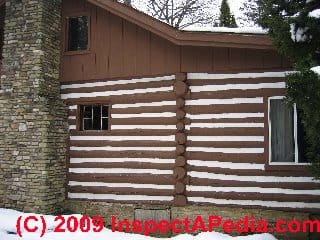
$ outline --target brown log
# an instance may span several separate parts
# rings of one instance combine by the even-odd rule
[[[185,73],[180,72],[182,73],[176,73],[175,77],[176,81],[186,81],[187,79],[187,74]]]
[[[187,200],[186,196],[182,195],[176,195],[174,199],[173,205],[174,204],[176,206],[185,206],[187,204]]]
[[[184,154],[186,149],[184,145],[177,145],[176,150],[177,155],[181,155]]]
[[[187,94],[188,90],[188,87],[186,83],[179,81],[178,81],[174,83],[174,93],[178,96],[185,96],[183,95]]]
[[[178,180],[182,180],[185,176],[186,174],[186,170],[184,168],[180,167],[176,167],[175,169],[174,167],[174,174],[173,172],[174,177]]]
[[[182,131],[185,129],[185,125],[184,122],[181,121],[176,124],[177,131],[181,132]]]
[[[177,108],[183,108],[185,105],[185,99],[181,98],[179,98],[176,100],[176,104]]]
[[[184,120],[183,118],[183,122],[186,124],[184,125],[190,125],[191,124],[191,120],[187,118],[186,118]],[[192,120],[192,122],[193,122],[193,121]]]
[[[178,156],[176,159],[175,166],[180,167],[184,167],[186,165],[187,161],[185,157],[183,156]]]
[[[185,133],[178,133],[175,135],[175,139],[178,144],[186,144],[187,140],[187,137]]]
[[[177,119],[180,120],[184,119],[186,115],[186,112],[182,110],[178,110],[176,114]]]
[[[177,182],[175,185],[175,192],[178,194],[183,194],[186,189],[186,188],[185,184],[181,182]]]

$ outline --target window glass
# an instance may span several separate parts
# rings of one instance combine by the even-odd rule
[[[79,16],[77,17],[70,17],[68,20],[68,51],[86,50],[88,47],[88,16]]]
[[[282,99],[270,99],[270,112],[271,134],[271,162],[295,162],[295,150],[294,127],[294,108],[289,106],[284,103]]]
[[[109,126],[109,105],[96,104],[94,105],[84,105],[80,106],[81,130],[85,131],[86,130],[108,130]]]

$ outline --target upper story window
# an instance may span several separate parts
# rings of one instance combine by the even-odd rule
[[[283,101],[283,97],[273,97],[269,99],[269,143],[270,149],[269,154],[270,164],[281,164],[285,165],[292,164],[301,164],[306,163],[303,156],[303,129],[297,109],[295,104],[291,106],[289,106]]]
[[[89,20],[88,16],[77,16],[73,17],[69,17],[67,20],[68,28],[67,26],[68,32],[68,38],[67,51],[73,51],[86,50],[88,49],[89,39],[88,35],[89,31]]]
[[[80,130],[84,131],[89,130],[109,130],[109,105],[101,104],[95,104],[93,105],[81,105],[80,108]]]

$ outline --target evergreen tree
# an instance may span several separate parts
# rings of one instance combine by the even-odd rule
[[[230,8],[228,4],[227,0],[222,0],[221,6],[220,9],[220,16],[219,18],[220,22],[220,26],[223,27],[237,27],[237,26],[234,15],[231,14]]]
[[[259,0],[259,6],[261,10],[260,24],[264,27],[269,28],[269,34],[279,52],[290,58],[294,65],[296,73],[289,75],[287,85],[287,99],[289,103],[295,102],[301,111],[302,122],[304,126],[306,143],[305,156],[312,164],[311,170],[317,178],[320,178],[320,84],[320,76],[310,69],[320,65],[320,19],[319,17],[320,1],[316,0]]]

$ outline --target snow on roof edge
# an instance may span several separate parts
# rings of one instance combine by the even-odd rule
[[[183,29],[179,29],[182,31],[202,32],[206,32],[225,33],[235,33],[254,34],[267,34],[268,32],[268,30],[267,29],[263,29],[260,27],[243,27],[237,28],[219,27],[206,27],[204,26],[200,27],[190,26]]]

